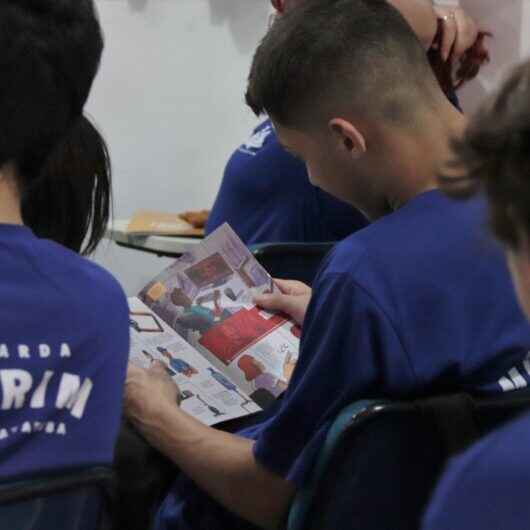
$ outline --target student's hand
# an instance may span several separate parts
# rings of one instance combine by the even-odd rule
[[[275,284],[280,288],[280,293],[265,294],[255,297],[254,302],[260,307],[266,310],[285,313],[291,317],[297,324],[302,325],[312,294],[312,289],[308,286],[301,282],[292,280],[283,280],[275,279]]]
[[[455,63],[459,61],[467,50],[471,48],[477,40],[479,33],[479,28],[474,19],[470,16],[460,7],[435,6],[434,9],[437,16],[443,23],[443,33],[440,54],[445,62],[452,56]]]
[[[156,360],[148,370],[141,368],[129,363],[125,385],[124,404],[124,413],[133,423],[140,424],[147,424],[155,420],[161,407],[166,404],[175,407],[180,405],[180,392],[177,386],[173,380],[168,374],[164,365]]]

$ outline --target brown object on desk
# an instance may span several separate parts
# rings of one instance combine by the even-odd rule
[[[185,220],[179,214],[170,214],[145,210],[140,210],[134,214],[128,225],[126,232],[130,234],[150,236],[148,235],[155,235],[189,237],[204,237],[204,229],[196,226]]]
[[[207,222],[209,217],[210,211],[208,210],[202,210],[198,211],[188,211],[183,213],[179,215],[179,217],[190,224],[195,228],[205,228]]]

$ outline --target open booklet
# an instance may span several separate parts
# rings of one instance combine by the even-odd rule
[[[185,254],[146,286],[137,297],[130,299],[131,361],[146,368],[156,360],[161,361],[181,389],[182,409],[207,425],[211,425],[257,412],[283,393],[287,387],[298,357],[300,338],[300,328],[282,315],[274,314],[259,309],[252,302],[255,295],[277,289],[268,273],[260,265],[230,227],[224,224],[190,252]]]

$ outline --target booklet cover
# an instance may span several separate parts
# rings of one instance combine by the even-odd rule
[[[230,227],[224,224],[190,252],[185,254],[146,286],[137,297],[130,299],[131,361],[147,368],[155,359],[163,362],[181,390],[184,410],[207,425],[211,425],[257,412],[285,391],[297,361],[300,341],[300,328],[284,316],[267,312],[256,307],[252,302],[255,295],[277,289],[271,277],[260,265]]]

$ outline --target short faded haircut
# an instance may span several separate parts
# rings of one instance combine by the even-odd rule
[[[319,115],[328,118],[329,110],[338,108],[356,110],[377,118],[405,124],[412,119],[421,101],[441,93],[422,45],[399,11],[384,0],[308,0],[305,4],[281,17],[272,27],[260,44],[255,54],[251,68],[246,96],[247,103],[256,115],[267,114],[280,124],[293,127],[312,121]]]

